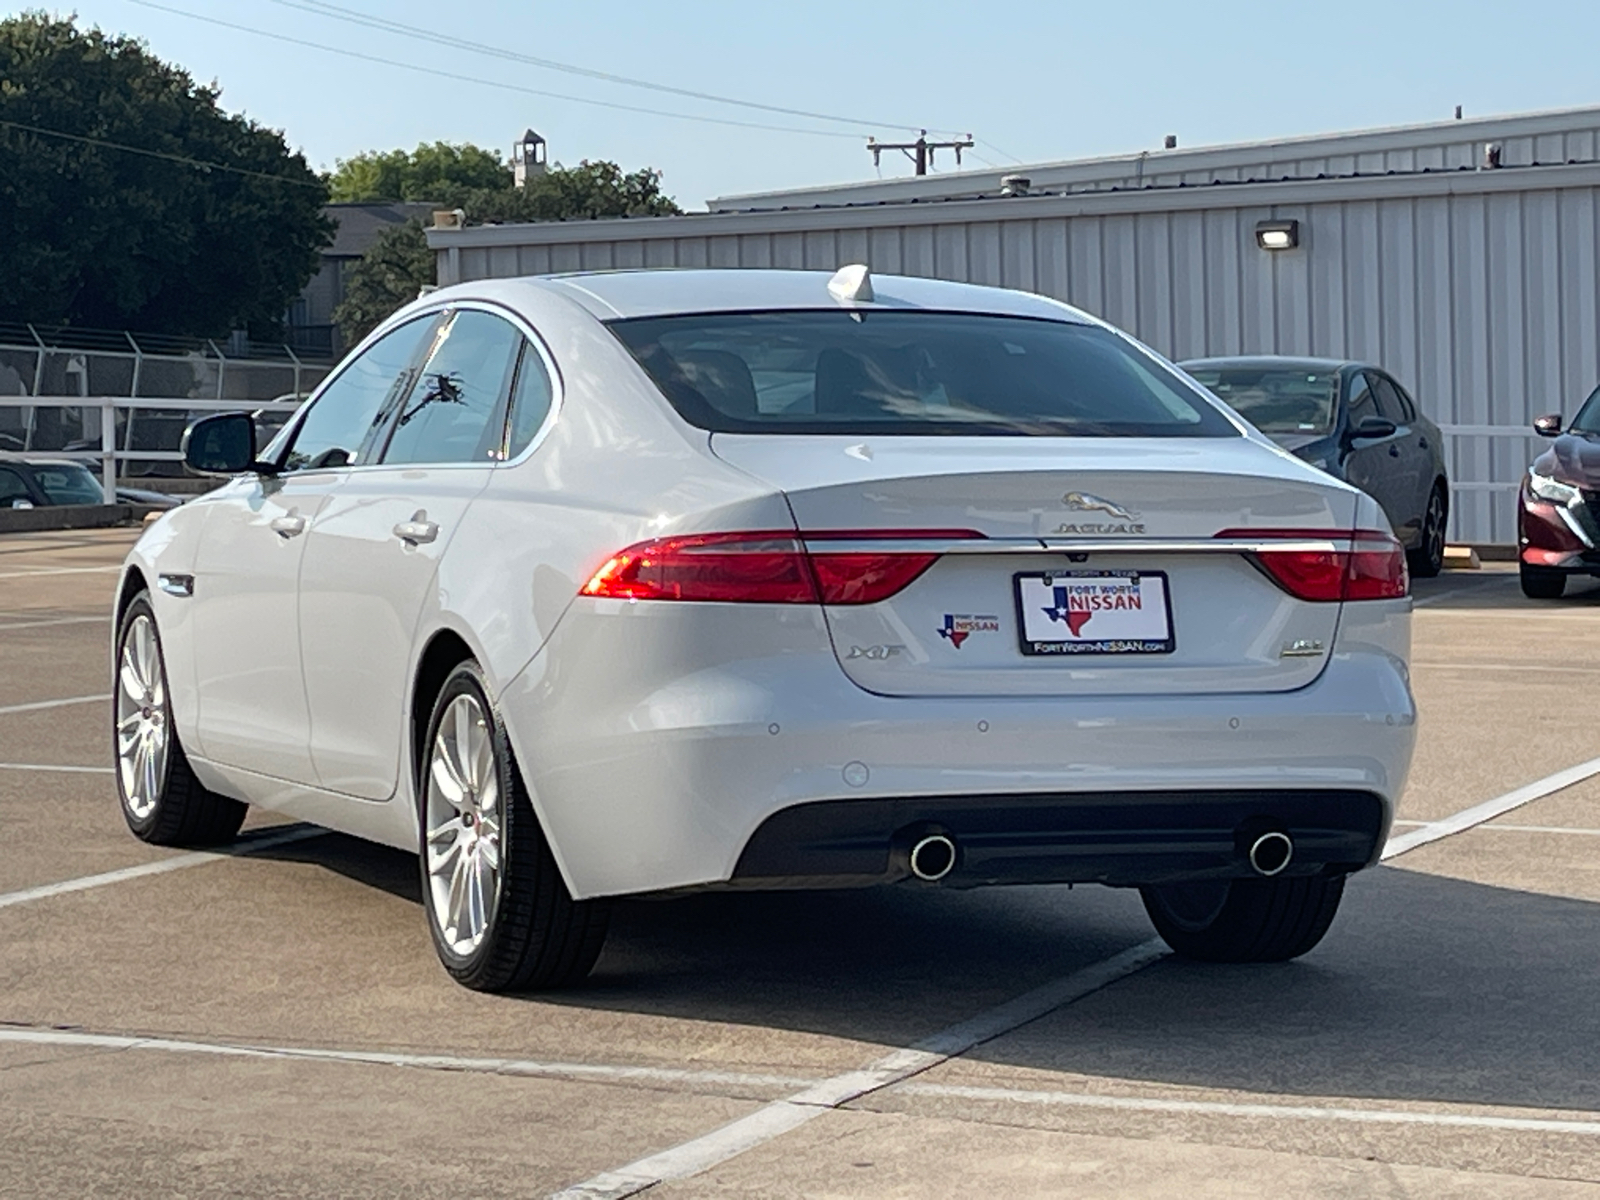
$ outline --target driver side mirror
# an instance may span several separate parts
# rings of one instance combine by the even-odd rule
[[[192,423],[184,433],[180,447],[185,466],[202,475],[234,475],[257,471],[270,472],[270,468],[256,461],[256,433],[253,419],[247,413],[222,413],[204,417]]]
[[[1395,422],[1382,416],[1366,416],[1350,430],[1350,437],[1367,439],[1384,438],[1392,436],[1396,433],[1398,428]]]
[[[1542,437],[1553,438],[1559,436],[1562,431],[1562,417],[1559,413],[1541,416],[1535,419],[1532,424],[1533,430]]]

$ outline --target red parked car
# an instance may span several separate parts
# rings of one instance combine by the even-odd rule
[[[1542,416],[1533,423],[1535,431],[1555,442],[1531,464],[1520,489],[1518,519],[1520,576],[1523,594],[1536,599],[1560,598],[1570,576],[1600,577],[1600,387],[1588,398],[1570,424],[1563,428],[1561,414]]]

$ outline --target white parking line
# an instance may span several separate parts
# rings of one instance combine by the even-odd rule
[[[1413,661],[1408,665],[1412,669],[1421,668],[1451,670],[1512,671],[1526,674],[1532,679],[1550,673],[1575,674],[1600,674],[1600,667],[1552,666],[1527,663],[1452,663],[1429,661]]]
[[[51,567],[0,573],[0,580],[74,574],[121,572],[122,568],[119,564],[114,566],[84,567]]]
[[[0,763],[0,770],[35,772],[110,774],[114,773],[114,768],[105,766],[85,766],[54,764],[38,764]]]
[[[0,623],[0,630],[24,629],[90,623],[108,623],[111,619],[109,615],[100,616],[84,616],[61,618],[50,618],[17,622]]]
[[[12,1043],[257,1058],[298,1059],[527,1077],[556,1078],[612,1083],[679,1084],[763,1089],[803,1087],[810,1081],[792,1076],[602,1064],[543,1062],[531,1060],[245,1044],[106,1034],[0,1025],[0,1043]]]
[[[0,715],[44,710],[81,704],[105,701],[111,699],[111,694],[97,694],[54,700],[30,702],[0,707]]]
[[[281,832],[269,832],[237,841],[229,847],[216,851],[190,851],[159,861],[16,891],[0,895],[0,909],[74,892],[92,889],[147,876],[159,875],[319,836],[328,831],[317,827],[297,825]]]
[[[1382,853],[1382,860],[1388,861],[1422,846],[1482,825],[1498,816],[1600,774],[1600,757],[1570,767],[1505,794],[1390,838]]]
[[[908,1083],[896,1089],[898,1093],[935,1097],[1041,1105],[1053,1105],[1110,1110],[1219,1116],[1453,1127],[1600,1136],[1600,1113],[1591,1120],[1516,1117],[1454,1112],[1347,1108],[1334,1106],[1173,1100],[1154,1098],[1110,1096],[1088,1093],[1037,1091],[915,1083]]]
[[[556,1192],[552,1200],[620,1200],[663,1182],[691,1177],[773,1139],[829,1111],[918,1074],[1148,966],[1168,953],[1160,939],[1151,939],[1100,962],[1046,984],[902,1050],[896,1050],[864,1068],[829,1078],[700,1137]]]

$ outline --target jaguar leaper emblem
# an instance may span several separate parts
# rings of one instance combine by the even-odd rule
[[[1093,511],[1102,512],[1115,519],[1130,522],[1138,520],[1139,513],[1092,494],[1073,491],[1063,495],[1063,503],[1069,511]]]

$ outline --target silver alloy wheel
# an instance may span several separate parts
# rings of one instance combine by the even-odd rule
[[[439,722],[429,757],[425,811],[425,851],[433,918],[444,941],[454,953],[464,956],[473,952],[487,933],[498,898],[501,872],[501,794],[491,732],[483,709],[472,694],[455,695]]]
[[[124,801],[132,817],[144,822],[156,807],[165,778],[170,739],[170,725],[163,672],[153,622],[149,616],[141,613],[132,620],[123,641],[119,665],[116,704],[116,727],[118,766]]]

